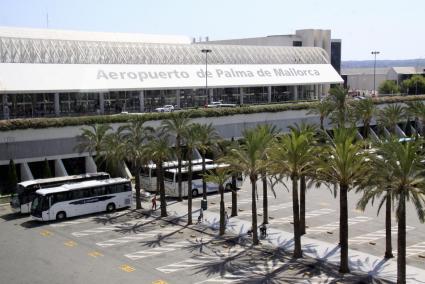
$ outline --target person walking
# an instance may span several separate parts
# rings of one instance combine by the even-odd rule
[[[151,203],[152,201],[152,210],[156,210],[157,209],[156,196],[156,195],[152,198]]]
[[[203,210],[204,209],[200,208],[200,213],[198,217],[198,224],[202,222],[203,222],[203,218],[204,218],[203,214]]]

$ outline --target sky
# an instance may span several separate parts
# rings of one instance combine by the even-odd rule
[[[294,34],[296,29],[331,29],[332,38],[342,39],[342,60],[373,60],[372,50],[381,51],[377,59],[410,59],[425,58],[425,39],[423,28],[425,9],[425,0],[396,1],[392,0],[354,0],[350,1],[330,0],[217,0],[210,1],[201,0],[0,0],[0,26],[46,28],[48,15],[48,28],[55,29],[113,32],[130,32],[152,34],[180,35],[199,38],[208,36],[210,40],[252,37],[283,34]]]

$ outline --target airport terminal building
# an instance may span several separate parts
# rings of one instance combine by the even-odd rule
[[[316,99],[327,93],[330,84],[343,82],[337,71],[339,67],[333,62],[340,62],[340,45],[335,53],[331,48],[335,42],[330,39],[330,30],[301,30],[295,35],[276,36],[253,39],[209,42],[194,42],[188,37],[174,36],[67,31],[63,30],[35,29],[0,27],[0,119],[28,117],[51,117],[55,116],[109,114],[126,112],[148,112],[164,105],[173,105],[179,108],[201,107],[213,101],[221,101],[238,105],[282,102],[291,100]]]

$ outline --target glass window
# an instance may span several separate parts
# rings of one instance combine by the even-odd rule
[[[72,195],[73,199],[77,199],[84,198],[83,191],[81,190],[76,190],[72,192]]]
[[[68,198],[69,200],[68,195],[69,197],[68,192],[59,192],[61,193],[57,193],[52,196],[52,204],[54,204],[58,202],[63,202],[68,200]]]
[[[97,187],[93,189],[94,193],[94,196],[98,196],[105,195],[106,193],[105,187],[101,186],[103,187]]]

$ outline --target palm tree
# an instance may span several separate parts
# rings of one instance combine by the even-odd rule
[[[219,185],[220,201],[220,223],[219,234],[220,236],[225,234],[225,214],[224,193],[224,185],[226,182],[231,176],[231,174],[227,168],[226,168],[221,167],[217,168],[215,172],[208,171],[208,174],[204,175],[205,180]]]
[[[122,149],[116,153],[121,160],[126,160],[127,158],[130,162],[132,172],[135,176],[136,206],[136,209],[141,209],[141,198],[140,171],[142,166],[148,162],[148,157],[145,152],[145,143],[154,130],[150,127],[145,127],[142,121],[133,121],[132,123],[119,127],[118,132],[122,139]]]
[[[355,184],[363,179],[368,175],[369,171],[368,161],[360,144],[355,143],[355,129],[336,128],[334,132],[334,139],[333,144],[323,146],[316,160],[316,174],[315,178],[326,183],[328,186],[333,185],[335,189],[339,188],[340,198],[340,242],[341,254],[340,267],[339,271],[342,273],[349,273],[348,258],[348,202],[347,198],[348,192]]]
[[[285,176],[289,176],[292,182],[293,221],[294,235],[294,250],[293,257],[298,258],[302,257],[301,238],[300,215],[298,192],[298,181],[300,177],[306,174],[314,158],[316,148],[311,147],[309,134],[298,132],[293,129],[274,144],[269,153],[272,164],[271,170],[275,175],[280,174]]]
[[[182,202],[182,177],[181,173],[182,163],[182,136],[186,131],[190,124],[189,114],[185,112],[177,112],[172,114],[170,119],[162,121],[162,127],[170,133],[174,133],[176,137],[175,142],[175,146],[178,163],[178,173],[177,177],[178,181],[178,200]]]
[[[95,161],[98,167],[102,164],[103,157],[102,156],[102,152],[104,144],[105,138],[108,133],[112,128],[109,124],[95,124],[90,126],[87,128],[81,128],[82,133],[76,138],[79,142],[75,149],[80,153],[87,151],[91,157],[92,156],[96,155]]]
[[[256,194],[256,184],[259,175],[267,169],[268,161],[264,159],[268,150],[265,146],[268,145],[270,139],[270,135],[267,135],[266,131],[256,128],[252,129],[243,130],[243,135],[244,143],[239,147],[231,149],[229,153],[223,158],[226,163],[228,163],[234,172],[242,173],[250,178],[252,193],[251,191],[252,199],[252,228],[253,244],[258,246],[259,242],[257,228],[257,217]]]
[[[206,173],[206,166],[205,157],[207,152],[215,148],[215,144],[219,137],[218,133],[211,123],[207,124],[196,124],[195,130],[198,134],[198,139],[197,148],[200,152],[202,159],[202,175],[204,176]],[[206,182],[203,177],[203,199],[206,200],[207,198]]]
[[[425,203],[425,187],[424,170],[422,162],[424,158],[421,152],[421,141],[412,141],[408,143],[399,143],[396,139],[392,139],[387,142],[378,145],[378,152],[382,159],[377,159],[375,162],[383,166],[379,169],[382,173],[378,177],[383,182],[383,186],[371,187],[369,191],[365,191],[360,203],[363,207],[368,201],[383,196],[383,199],[389,198],[395,206],[397,220],[398,220],[397,262],[397,284],[406,283],[406,202],[410,201],[414,204],[418,216],[421,222],[425,222],[425,213],[424,209]]]
[[[363,125],[363,136],[366,140],[367,139],[369,134],[369,129],[371,121],[376,111],[376,108],[374,103],[372,99],[371,98],[367,98],[367,99],[357,101],[354,106],[354,111],[356,118],[356,119],[361,121]]]
[[[341,127],[345,126],[345,123],[349,120],[350,110],[350,106],[348,102],[348,90],[338,85],[335,87],[330,89],[328,98],[331,103],[331,110],[330,117],[334,125]]]
[[[307,113],[307,114],[311,114],[318,115],[320,119],[320,127],[323,131],[324,129],[324,121],[329,115],[332,112],[333,106],[332,102],[328,99],[323,99],[312,106],[312,107]]]
[[[406,113],[410,115],[411,116],[415,117],[415,126],[417,132],[416,135],[417,137],[419,131],[423,136],[425,133],[425,104],[421,101],[415,101],[411,102],[407,102],[406,105],[407,103]],[[422,125],[422,129],[419,129],[419,122],[418,124],[419,119]]]
[[[402,105],[398,104],[389,104],[384,108],[379,111],[377,116],[378,124],[388,129],[390,133],[395,134],[397,125],[400,121],[405,119],[406,114],[405,109]]]
[[[155,129],[155,134],[151,136],[144,150],[145,155],[149,156],[151,160],[155,163],[156,167],[157,179],[157,188],[159,189],[161,206],[161,217],[166,217],[167,215],[165,193],[164,178],[164,174],[163,163],[168,160],[172,153],[169,143],[169,136],[167,132],[163,128]]]

